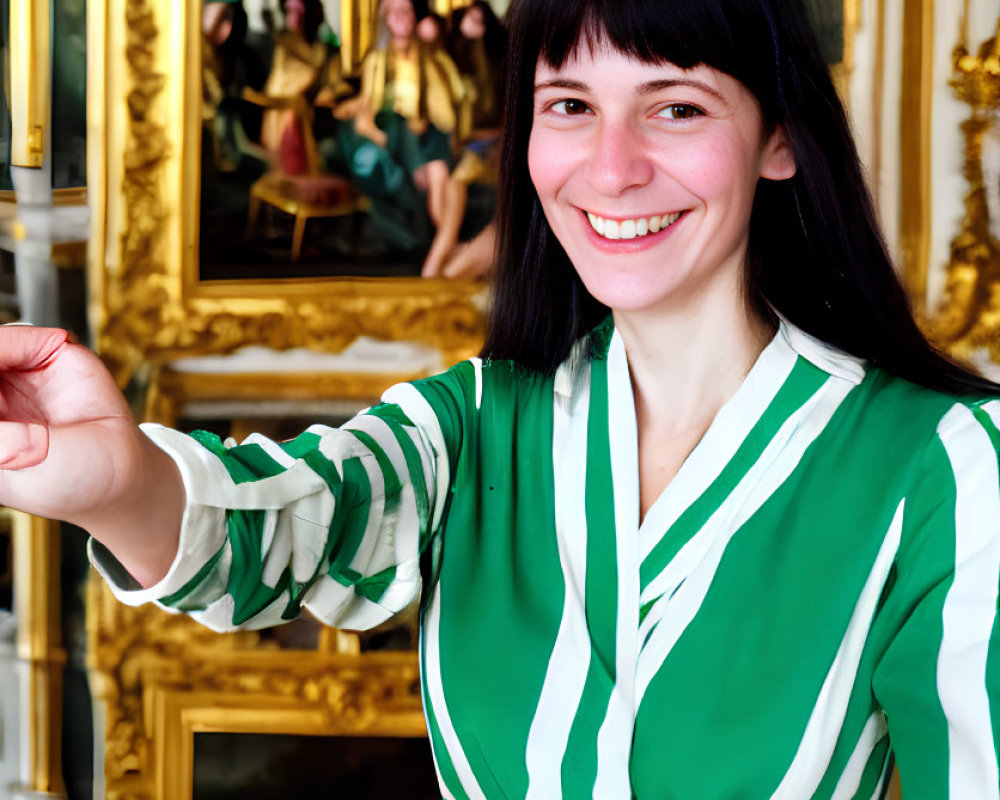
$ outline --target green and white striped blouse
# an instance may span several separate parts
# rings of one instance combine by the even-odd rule
[[[281,446],[258,436],[231,448],[212,438],[147,426],[147,433],[178,460],[189,496],[178,559],[158,586],[136,591],[108,553],[95,545],[93,558],[128,604],[154,600],[219,629],[276,624],[306,609],[330,625],[369,628],[405,608],[424,587],[421,652],[425,710],[442,793],[446,798],[824,798],[880,798],[892,753],[900,768],[905,799],[1000,799],[996,750],[1000,735],[1000,638],[996,631],[1000,541],[1000,401],[959,402],[865,367],[785,324],[645,518],[639,522],[636,423],[624,345],[608,323],[548,379],[503,362],[460,364],[444,375],[388,390],[383,403],[337,430],[317,426]]]

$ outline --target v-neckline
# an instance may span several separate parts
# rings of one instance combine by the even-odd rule
[[[608,348],[608,387],[612,467],[616,513],[620,534],[638,533],[638,555],[640,563],[684,511],[700,496],[725,468],[784,382],[798,358],[798,353],[789,344],[783,322],[774,336],[758,357],[734,394],[721,408],[701,438],[684,460],[678,471],[652,504],[640,522],[638,432],[634,398],[624,342],[617,328],[613,331]]]

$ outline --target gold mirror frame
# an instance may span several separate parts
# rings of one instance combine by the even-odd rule
[[[337,353],[362,334],[390,340],[416,340],[438,348],[450,364],[478,351],[484,331],[483,309],[485,290],[481,284],[404,278],[277,279],[262,281],[199,281],[198,248],[200,85],[200,0],[90,0],[88,11],[88,114],[92,140],[88,163],[91,203],[90,316],[95,345],[123,385],[143,362],[164,363],[182,355],[230,352],[250,343],[281,349],[303,347]],[[354,31],[371,8],[371,0],[345,3],[341,21],[345,31]]]

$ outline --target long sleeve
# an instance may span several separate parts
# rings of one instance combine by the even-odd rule
[[[997,602],[1000,573],[1000,478],[997,461],[999,401],[978,406],[955,405],[942,419],[906,502],[902,546],[881,613],[898,620],[897,630],[883,654],[873,675],[873,689],[887,716],[891,744],[901,773],[903,796],[909,800],[952,798],[1000,799],[996,746],[1000,729],[1000,636],[997,632]]]
[[[237,446],[227,446],[212,434],[198,433],[190,436],[159,426],[144,426],[144,432],[172,456],[180,468],[188,496],[178,555],[165,578],[151,588],[139,590],[109,552],[96,542],[91,543],[92,559],[122,601],[133,605],[154,601],[168,610],[184,612],[213,629],[258,628],[293,619],[303,607],[327,624],[350,629],[371,628],[406,607],[420,593],[420,561],[440,523],[452,471],[445,431],[453,442],[455,406],[451,394],[429,381],[421,388],[404,384],[387,391],[383,404],[358,416],[339,429],[315,425],[295,439],[280,445],[256,434]]]

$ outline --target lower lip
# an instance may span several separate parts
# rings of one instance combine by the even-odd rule
[[[590,224],[587,214],[581,211],[581,217],[584,228],[592,243],[605,251],[619,253],[627,253],[641,251],[660,242],[671,234],[686,217],[686,212],[682,212],[680,217],[670,225],[655,233],[649,233],[644,236],[630,239],[609,239],[597,233]]]

